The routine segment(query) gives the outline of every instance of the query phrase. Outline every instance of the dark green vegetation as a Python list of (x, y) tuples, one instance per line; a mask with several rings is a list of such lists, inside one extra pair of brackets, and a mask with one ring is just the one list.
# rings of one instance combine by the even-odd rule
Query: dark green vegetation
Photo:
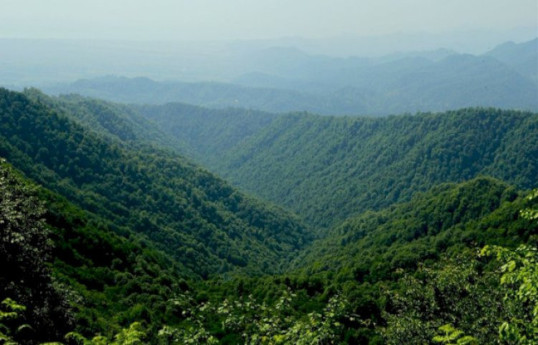
[[(0, 265), (2, 274), (0, 276), (0, 295), (3, 302), (5, 298), (10, 298), (24, 304), (27, 308), (25, 314), (25, 319), (34, 326), (31, 330), (23, 330), (18, 338), (26, 340), (32, 339), (35, 332), (45, 338), (57, 338), (65, 333), (72, 327), (73, 321), (69, 312), (69, 306), (63, 293), (52, 280), (47, 264), (51, 259), (51, 244), (48, 238), (48, 230), (41, 218), (44, 211), (43, 206), (33, 194), (30, 187), (21, 183), (5, 165), (3, 160), (0, 164), (0, 227), (1, 231), (0, 244)], [(4, 315), (0, 314), (2, 323)]]
[[(183, 274), (206, 277), (210, 273), (244, 270), (254, 273), (279, 270), (282, 260), (304, 244), (306, 234), (303, 227), (280, 209), (264, 205), (237, 192), (221, 180), (172, 153), (144, 145), (133, 151), (126, 142), (107, 139), (76, 124), (60, 112), (31, 101), (24, 95), (3, 90), (0, 95), (1, 121), (0, 154), (29, 177), (68, 198), (77, 204), (111, 222), (116, 233), (127, 235), (133, 232), (142, 234), (157, 247), (173, 256), (186, 267)], [(94, 103), (98, 111), (100, 103)], [(244, 258), (259, 258), (254, 261)]]
[(57, 194), (29, 183), (3, 161), (0, 168), (2, 243), (0, 247), (2, 268), (0, 296), (10, 298), (27, 307), (22, 318), (30, 327), (23, 332), (17, 333), (15, 338), (26, 343), (32, 340), (58, 340), (74, 328), (86, 334), (104, 333), (109, 335), (119, 330), (119, 326), (139, 320), (144, 320), (150, 324), (156, 325), (176, 318), (168, 302), (172, 295), (188, 289), (188, 285), (181, 277), (183, 273), (178, 265), (168, 256), (148, 245), (142, 238), (134, 236), (127, 238), (115, 234), (103, 219), (90, 214), (73, 205)]
[(222, 162), (224, 154), (241, 144), (245, 139), (255, 136), (263, 129), (280, 117), (275, 114), (237, 109), (216, 110), (176, 103), (172, 103), (161, 106), (130, 106), (157, 126), (164, 133), (176, 141), (171, 148), (187, 154), (196, 160), (214, 168), (216, 162)]
[[(200, 114), (180, 105), (137, 108), (149, 119), (159, 124), (162, 130), (189, 143), (188, 150), (197, 152), (196, 158), (235, 184), (264, 198), (292, 209), (314, 226), (329, 226), (366, 210), (383, 208), (395, 202), (408, 200), (417, 191), (424, 191), (442, 182), (461, 182), (482, 174), (492, 176), (525, 188), (536, 186), (538, 173), (538, 114), (490, 109), (469, 109), (437, 114), (420, 114), (413, 116), (396, 116), (383, 119), (332, 117), (298, 114), (273, 117), (262, 125), (257, 116), (248, 117), (222, 112), (210, 111)], [(254, 132), (253, 127), (262, 127)]]
[(538, 111), (538, 48), (538, 38), (528, 42), (503, 44), (482, 55), (460, 54), (444, 50), (429, 52), (402, 54), (376, 58), (313, 56), (294, 48), (269, 48), (236, 55), (231, 53), (230, 63), (238, 66), (228, 66), (220, 61), (216, 65), (231, 68), (225, 83), (189, 82), (158, 82), (145, 78), (105, 77), (78, 81), (74, 83), (52, 86), (46, 89), (50, 93), (75, 93), (120, 102), (144, 104), (163, 104), (169, 102), (183, 102), (202, 106), (219, 108), (238, 107), (274, 112), (307, 111), (329, 115), (382, 115), (422, 111), (441, 111), (473, 106), (493, 107)]
[[(243, 110), (211, 110), (183, 105), (130, 107), (74, 96), (51, 98), (34, 90), (18, 93), (0, 90), (0, 156), (8, 159), (0, 164), (0, 345), (13, 340), (24, 344), (55, 340), (68, 344), (312, 344), (345, 344), (510, 343), (533, 344), (538, 321), (533, 312), (538, 299), (535, 289), (538, 236), (537, 195), (522, 191), (537, 185), (538, 117), (532, 113), (486, 109), (467, 109), (453, 112), (377, 119), (327, 118), (305, 114), (275, 115)], [(176, 154), (181, 151), (227, 174), (276, 202), (294, 210), (298, 217), (240, 193), (223, 181)]]
[(512, 246), (528, 239), (537, 228), (525, 228), (527, 223), (513, 222), (506, 224), (506, 220), (516, 218), (522, 204), (515, 202), (516, 194), (514, 189), (497, 180), (482, 177), (474, 179), (462, 184), (443, 184), (433, 188), (425, 193), (419, 193), (409, 202), (395, 205), (382, 211), (368, 212), (349, 219), (330, 230), (327, 237), (317, 242), (294, 261), (296, 266), (303, 267), (309, 275), (325, 271), (338, 272), (348, 279), (354, 278), (360, 281), (374, 282), (383, 279), (387, 279), (399, 269), (415, 269), (419, 263), (429, 259), (437, 260), (440, 254), (455, 246), (483, 247), (486, 243)]

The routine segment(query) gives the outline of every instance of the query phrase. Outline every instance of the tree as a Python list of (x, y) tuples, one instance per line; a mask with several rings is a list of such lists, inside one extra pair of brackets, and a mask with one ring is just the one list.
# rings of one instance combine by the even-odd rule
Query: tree
[(18, 309), (27, 324), (32, 325), (26, 332), (15, 334), (15, 339), (31, 344), (38, 340), (52, 340), (59, 339), (72, 328), (73, 322), (66, 297), (63, 292), (56, 287), (51, 277), (47, 262), (49, 261), (51, 245), (48, 236), (48, 232), (42, 217), (44, 208), (42, 204), (35, 196), (35, 188), (26, 183), (11, 170), (4, 161), (0, 159), (0, 268), (0, 300), (7, 301), (13, 300), (25, 306), (24, 310)]
[[(483, 248), (482, 255), (495, 255), (498, 260), (502, 262), (501, 271), (502, 274), (500, 279), (501, 285), (505, 287), (505, 301), (514, 308), (512, 315), (509, 319), (503, 321), (499, 328), (499, 334), (500, 338), (510, 344), (527, 344), (529, 345), (538, 343), (538, 248), (528, 245), (521, 245), (516, 250), (512, 250), (498, 246), (487, 246)], [(534, 208), (526, 208), (520, 212), (522, 217), (532, 221), (538, 220), (538, 209)], [(538, 189), (532, 192), (528, 197), (528, 201), (538, 200)]]

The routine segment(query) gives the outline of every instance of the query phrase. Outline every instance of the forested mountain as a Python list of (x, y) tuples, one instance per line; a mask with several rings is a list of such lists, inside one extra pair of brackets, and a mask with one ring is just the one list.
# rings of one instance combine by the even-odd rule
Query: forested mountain
[(485, 109), (468, 109), (445, 113), (390, 117), (385, 119), (328, 117), (305, 114), (282, 115), (237, 109), (216, 110), (181, 104), (169, 104), (161, 106), (126, 106), (75, 96), (52, 98), (31, 89), (25, 93), (33, 99), (63, 110), (73, 121), (132, 146), (138, 146), (142, 142), (164, 147), (186, 154), (224, 176), (237, 185), (259, 196), (290, 208), (316, 227), (334, 225), (350, 216), (369, 209), (380, 209), (398, 201), (408, 200), (417, 191), (424, 191), (439, 183), (450, 181), (463, 181), (482, 174), (493, 176), (527, 189), (537, 184), (538, 169), (535, 154), (538, 150), (538, 117), (531, 113)]
[[(172, 297), (189, 289), (184, 279), (185, 271), (181, 264), (156, 249), (140, 236), (131, 233), (129, 239), (115, 234), (108, 219), (86, 213), (57, 194), (31, 184), (2, 160), (0, 164), (0, 190), (2, 235), (0, 248), (2, 273), (0, 277), (0, 294), (3, 302), (6, 296), (26, 307), (20, 318), (9, 320), (19, 327), (23, 322), (29, 325), (24, 331), (14, 335), (17, 340), (30, 344), (35, 341), (60, 340), (68, 332), (74, 330), (90, 335), (100, 333), (109, 336), (132, 322), (144, 320), (154, 326), (177, 319), (173, 306), (168, 302)], [(0, 325), (5, 321), (0, 317)], [(18, 237), (17, 241), (8, 241)]]
[(26, 89), (23, 93), (32, 101), (40, 103), (59, 111), (67, 118), (91, 131), (132, 149), (152, 147), (177, 152), (205, 164), (205, 159), (212, 159), (217, 151), (231, 149), (247, 138), (255, 134), (278, 118), (277, 114), (234, 108), (219, 110), (179, 103), (170, 103), (162, 106), (150, 105), (125, 105), (82, 96), (73, 94), (55, 97), (47, 95), (36, 89)]
[[(538, 193), (521, 191), (538, 185), (538, 114), (485, 108), (380, 118), (330, 117), (299, 113), (281, 115), (241, 109), (214, 110), (182, 104), (128, 106), (77, 96), (50, 97), (32, 88), (21, 93), (0, 89), (0, 156), (8, 159), (0, 161), (0, 292), (0, 343), (36, 344), (46, 341), (88, 345), (179, 344), (360, 344), (509, 343), (514, 339), (531, 345), (536, 339), (537, 276)], [(251, 198), (177, 153), (183, 152), (245, 188), (297, 213)]]
[(177, 142), (170, 147), (189, 153), (195, 160), (205, 163), (217, 159), (216, 152), (222, 153), (232, 149), (248, 138), (256, 135), (263, 129), (279, 118), (277, 114), (233, 108), (220, 110), (206, 108), (177, 103), (170, 103), (165, 105), (145, 105), (139, 106), (131, 105), (131, 108), (146, 118), (164, 133)]
[(169, 102), (180, 102), (215, 108), (239, 107), (273, 112), (306, 111), (327, 115), (382, 115), (422, 111), (441, 111), (467, 107), (494, 107), (537, 111), (538, 75), (538, 51), (535, 40), (522, 43), (506, 43), (482, 55), (461, 54), (444, 50), (391, 55), (377, 58), (350, 57), (346, 58), (310, 55), (292, 47), (276, 47), (257, 50), (237, 56), (241, 66), (232, 70), (232, 77), (218, 83), (169, 81), (157, 82), (147, 78), (105, 77), (81, 80), (69, 84), (49, 85), (44, 90), (52, 94), (73, 93), (115, 101), (143, 104), (161, 104)]
[(54, 109), (78, 124), (93, 132), (133, 149), (149, 146), (174, 149), (181, 148), (182, 153), (187, 147), (180, 138), (175, 138), (164, 133), (153, 121), (149, 121), (136, 110), (129, 106), (118, 103), (114, 103), (73, 94), (59, 97), (51, 97), (34, 88), (30, 88), (23, 91), (24, 95), (32, 101)]
[(27, 176), (110, 222), (113, 230), (127, 236), (131, 231), (142, 234), (158, 248), (168, 253), (187, 268), (185, 274), (202, 276), (239, 270), (255, 273), (277, 271), (282, 268), (283, 259), (304, 245), (307, 235), (303, 226), (295, 219), (276, 207), (270, 207), (241, 194), (221, 180), (170, 152), (143, 145), (132, 150), (121, 142), (103, 137), (76, 124), (58, 110), (30, 100), (22, 94), (0, 90), (1, 127), (0, 154)]
[[(525, 242), (535, 246), (538, 224), (519, 216), (520, 210), (536, 206), (536, 199), (518, 198), (515, 189), (499, 181), (483, 177), (460, 185), (446, 184), (416, 196), (411, 202), (353, 218), (331, 231), (331, 236), (319, 241), (294, 261), (299, 270), (278, 276), (189, 284), (178, 276), (179, 267), (141, 238), (124, 239), (111, 232), (104, 219), (86, 213), (55, 194), (43, 189), (36, 190), (3, 163), (0, 184), (3, 223), (9, 226), (8, 234), (25, 239), (16, 243), (2, 242), (1, 250), (12, 275), (2, 274), (2, 296), (10, 295), (26, 306), (29, 314), (23, 320), (13, 319), (15, 323), (28, 322), (33, 328), (45, 321), (52, 326), (47, 334), (36, 328), (17, 334), (14, 339), (28, 343), (38, 340), (58, 340), (58, 334), (76, 326), (76, 330), (85, 334), (120, 332), (117, 327), (133, 321), (143, 321), (144, 329), (137, 323), (116, 336), (117, 344), (126, 344), (128, 339), (144, 339), (151, 343), (175, 344), (190, 341), (196, 344), (211, 343), (247, 343), (253, 339), (263, 344), (284, 344), (301, 340), (307, 343), (319, 340), (325, 343), (430, 343), (446, 324), (452, 325), (464, 334), (481, 343), (498, 341), (499, 320), (519, 320), (531, 322), (529, 309), (520, 301), (506, 297), (503, 304), (496, 303), (507, 291), (499, 282), (498, 269), (499, 263), (486, 257), (477, 257), (472, 249), (489, 243), (512, 247)], [(43, 304), (30, 292), (36, 288), (49, 299), (56, 298), (54, 310)], [(47, 238), (54, 239), (54, 247), (40, 246)], [(65, 339), (76, 340), (79, 335), (73, 334)], [(95, 338), (93, 345), (107, 340)], [(42, 267), (53, 261), (51, 269)], [(40, 285), (35, 285), (38, 272)]]
[(298, 90), (280, 88), (268, 86), (256, 87), (220, 82), (159, 82), (146, 78), (130, 78), (109, 76), (99, 78), (80, 80), (70, 84), (43, 87), (47, 93), (56, 94), (74, 93), (116, 102), (144, 104), (163, 104), (171, 102), (179, 102), (214, 108), (222, 108), (237, 107), (275, 112), (286, 112), (296, 109), (330, 114), (334, 112), (335, 107), (344, 113), (353, 113), (363, 108), (357, 108), (357, 103), (337, 105), (337, 101), (328, 96), (317, 95)]
[(318, 241), (302, 253), (304, 255), (294, 260), (296, 266), (305, 268), (308, 274), (333, 271), (350, 279), (373, 282), (389, 278), (398, 269), (416, 269), (418, 264), (427, 260), (438, 259), (440, 254), (454, 247), (468, 246), (481, 247), (487, 244), (495, 244), (512, 246), (522, 240), (526, 241), (535, 233), (538, 228), (527, 228), (526, 221), (506, 223), (508, 219), (517, 218), (518, 211), (523, 208), (521, 201), (514, 203), (517, 195), (513, 187), (492, 178), (481, 177), (459, 184), (448, 183), (439, 185), (424, 193), (419, 193), (409, 201), (375, 212), (370, 211), (349, 219), (331, 229), (326, 238)]
[[(396, 205), (378, 212), (369, 212), (345, 222), (331, 231), (330, 236), (315, 243), (294, 261), (299, 269), (279, 277), (267, 278), (261, 281), (243, 280), (231, 283), (231, 287), (220, 291), (207, 312), (201, 308), (197, 311), (206, 331), (223, 321), (237, 335), (247, 336), (252, 332), (284, 344), (304, 338), (306, 344), (320, 338), (322, 343), (355, 344), (436, 344), (435, 337), (444, 333), (442, 327), (457, 330), (453, 335), (455, 339), (465, 336), (470, 343), (488, 344), (499, 342), (499, 320), (513, 320), (518, 318), (532, 324), (531, 309), (535, 302), (526, 305), (509, 294), (505, 295), (507, 287), (499, 283), (499, 262), (484, 255), (478, 255), (476, 249), (486, 245), (500, 244), (512, 248), (523, 242), (535, 247), (538, 223), (520, 216), (520, 210), (529, 207), (536, 208), (537, 199), (517, 198), (514, 188), (492, 178), (478, 178), (461, 184), (444, 184), (417, 196), (407, 203)], [(275, 306), (273, 312), (287, 317), (271, 317), (266, 314), (268, 297), (280, 293), (283, 297)], [(531, 267), (536, 260), (536, 252), (521, 250), (522, 255), (528, 255), (531, 276), (537, 272)], [(241, 322), (240, 317), (248, 313), (252, 317), (251, 321)], [(520, 332), (532, 331), (532, 325), (526, 331), (524, 326)], [(246, 299), (244, 290), (253, 295)], [(308, 312), (308, 319), (300, 317)], [(224, 308), (226, 314), (217, 313)], [(513, 264), (522, 267), (520, 262)]]
[[(209, 117), (186, 112), (179, 106), (170, 105), (163, 107), (139, 107), (143, 114), (160, 125), (162, 130), (175, 137), (194, 140), (190, 147), (198, 151), (197, 159), (235, 184), (266, 199), (287, 206), (315, 226), (329, 226), (368, 209), (380, 209), (398, 201), (408, 200), (417, 191), (424, 191), (442, 182), (467, 180), (481, 174), (493, 176), (526, 189), (537, 185), (538, 165), (536, 158), (538, 150), (538, 115), (533, 113), (487, 109), (467, 109), (437, 114), (431, 113), (375, 119), (369, 118), (325, 117), (306, 114), (292, 114), (279, 116), (248, 136), (240, 136), (248, 118), (259, 124), (257, 117), (231, 119), (223, 115), (219, 121)], [(236, 145), (219, 145), (210, 138), (214, 135), (218, 143), (235, 141)], [(209, 134), (200, 138), (191, 134), (206, 130)], [(223, 135), (233, 138), (228, 141)], [(215, 125), (220, 124), (222, 131)]]

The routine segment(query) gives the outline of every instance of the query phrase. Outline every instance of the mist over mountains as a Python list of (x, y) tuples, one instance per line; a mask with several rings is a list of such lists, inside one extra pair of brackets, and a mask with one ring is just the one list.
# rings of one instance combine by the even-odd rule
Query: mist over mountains
[(511, 42), (500, 45), (481, 55), (461, 54), (445, 49), (431, 51), (401, 53), (375, 58), (364, 58), (354, 57), (342, 58), (308, 54), (296, 48), (270, 48), (249, 51), (220, 60), (224, 65), (221, 73), (229, 73), (228, 82), (203, 82), (157, 81), (147, 78), (131, 78), (111, 76), (79, 80), (75, 82), (45, 86), (44, 90), (53, 94), (74, 93), (121, 102), (145, 104), (163, 104), (169, 102), (179, 102), (215, 108), (239, 107), (273, 112), (306, 111), (329, 115), (382, 115), (422, 111), (441, 111), (473, 106), (489, 106), (509, 109), (538, 110), (538, 38), (530, 41), (518, 44)]
[[(538, 40), (535, 28), (509, 31), (403, 34), (374, 37), (343, 36), (325, 39), (285, 38), (253, 41), (167, 42), (0, 39), (0, 191), (0, 344), (59, 345), (292, 344), (538, 344), (538, 130)], [(63, 6), (34, 5), (57, 11), (48, 21), (70, 12), (76, 22), (81, 8), (66, 1)], [(196, 3), (203, 20), (209, 6), (220, 19), (229, 5)], [(421, 13), (420, 26), (444, 14), (445, 7), (432, 7), (434, 13)], [(150, 13), (156, 4), (133, 1), (128, 9)], [(115, 14), (94, 14), (90, 27), (108, 15), (111, 25), (118, 26)], [(363, 15), (363, 4), (348, 2), (346, 7), (327, 4), (332, 9), (354, 8)], [(174, 24), (180, 23), (176, 14), (165, 11)], [(125, 15), (119, 0), (111, 6)], [(156, 28), (139, 28), (146, 36)], [(93, 3), (87, 3), (88, 13), (97, 10)], [(138, 24), (152, 17), (143, 12)], [(267, 13), (256, 3), (254, 13)], [(258, 17), (242, 14), (247, 23)], [(168, 2), (176, 9), (187, 3)], [(393, 2), (392, 10), (404, 4)]]

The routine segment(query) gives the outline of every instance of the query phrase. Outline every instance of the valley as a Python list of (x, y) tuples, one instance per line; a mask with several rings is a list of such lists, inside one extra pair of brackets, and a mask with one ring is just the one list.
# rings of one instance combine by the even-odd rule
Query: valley
[(0, 1), (0, 345), (538, 345), (538, 4), (537, 0), (407, 1), (154, 0), (38, 1)]
[[(240, 109), (213, 109), (177, 103), (158, 105), (121, 104), (77, 95), (50, 96), (34, 88), (19, 92), (0, 89), (0, 173), (2, 241), (0, 247), (3, 269), (0, 296), (5, 296), (2, 312), (2, 336), (26, 344), (60, 341), (67, 344), (100, 344), (106, 341), (163, 344), (279, 344), (298, 343), (373, 344), (430, 343), (450, 326), (459, 336), (482, 344), (498, 340), (500, 320), (507, 320), (518, 333), (532, 335), (534, 299), (522, 300), (509, 291), (520, 284), (516, 278), (508, 287), (501, 278), (506, 256), (494, 256), (495, 251), (511, 251), (514, 272), (529, 272), (532, 282), (536, 270), (517, 255), (534, 260), (538, 226), (535, 220), (538, 198), (530, 190), (538, 184), (538, 114), (526, 111), (478, 108), (385, 117), (332, 117), (300, 112), (282, 114)], [(30, 325), (25, 331), (14, 331), (22, 324)], [(525, 320), (528, 329), (513, 320)]]

